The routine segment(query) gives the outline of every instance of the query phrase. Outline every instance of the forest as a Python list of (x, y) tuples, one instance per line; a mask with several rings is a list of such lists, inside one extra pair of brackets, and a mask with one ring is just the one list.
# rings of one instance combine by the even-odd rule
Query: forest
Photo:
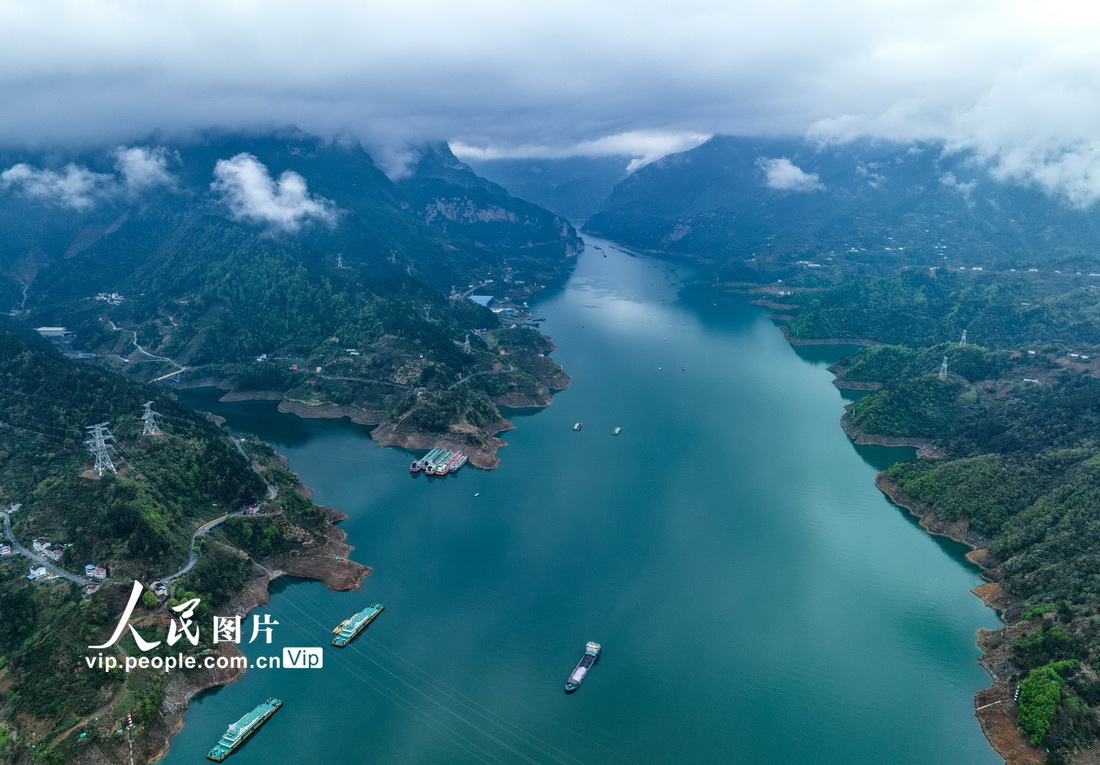
[[(1090, 359), (1098, 325), (1097, 298), (1091, 286), (1070, 286), (1061, 294), (1050, 284), (1024, 286), (1016, 276), (945, 272), (911, 272), (885, 281), (858, 280), (824, 292), (805, 293), (804, 306), (789, 323), (796, 337), (858, 337), (884, 344), (865, 347), (836, 364), (837, 386), (873, 389), (853, 402), (845, 418), (864, 432), (890, 437), (921, 437), (934, 446), (933, 458), (895, 463), (886, 473), (907, 495), (926, 504), (947, 521), (963, 520), (987, 541), (992, 570), (1018, 604), (1005, 617), (1026, 627), (1011, 649), (1020, 675), (1019, 724), (1034, 745), (1051, 750), (1048, 762), (1064, 762), (1100, 735), (1100, 570), (1095, 550), (1100, 549), (1100, 383)], [(949, 372), (942, 379), (936, 370), (946, 357)], [(965, 329), (971, 342), (959, 343)]]
[[(112, 631), (135, 579), (148, 584), (179, 569), (188, 557), (192, 531), (203, 522), (261, 500), (267, 489), (224, 432), (205, 416), (181, 406), (160, 391), (64, 357), (35, 334), (0, 325), (0, 412), (0, 506), (21, 505), (11, 516), (14, 536), (28, 548), (33, 538), (45, 538), (64, 549), (56, 565), (80, 575), (89, 562), (106, 567), (109, 579), (93, 593), (65, 580), (27, 581), (31, 560), (16, 554), (0, 557), (0, 664), (8, 687), (0, 713), (0, 760), (66, 763), (80, 741), (94, 743), (103, 731), (82, 718), (101, 707), (113, 708), (111, 719), (130, 710), (144, 727), (155, 723), (163, 690), (155, 672), (109, 673), (85, 665), (89, 645), (101, 644)], [(254, 570), (249, 557), (302, 548), (301, 534), (317, 536), (324, 526), (319, 510), (303, 495), (294, 475), (280, 466), (269, 448), (250, 442), (250, 454), (265, 465), (265, 475), (280, 488), (280, 495), (255, 521), (236, 521), (225, 532), (202, 538), (198, 565), (175, 585), (170, 604), (199, 596), (205, 614), (234, 598)], [(106, 422), (114, 439), (110, 451), (117, 473), (97, 474), (86, 442), (88, 425)], [(144, 403), (150, 402), (160, 433), (142, 436)], [(140, 613), (151, 617), (164, 608), (149, 590)], [(37, 749), (28, 748), (32, 730)], [(293, 526), (294, 542), (284, 533)], [(130, 652), (139, 651), (128, 637)]]

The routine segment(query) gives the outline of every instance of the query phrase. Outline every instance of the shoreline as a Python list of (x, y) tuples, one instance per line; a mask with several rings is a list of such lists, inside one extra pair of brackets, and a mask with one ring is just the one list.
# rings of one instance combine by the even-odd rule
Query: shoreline
[[(922, 529), (929, 535), (945, 537), (970, 547), (966, 559), (977, 567), (986, 583), (971, 589), (972, 593), (996, 613), (1004, 626), (995, 630), (978, 629), (976, 645), (984, 653), (978, 661), (993, 681), (991, 687), (980, 690), (974, 695), (974, 714), (989, 745), (1009, 765), (1042, 765), (1046, 760), (1037, 748), (1032, 747), (1016, 725), (1016, 704), (1013, 699), (1018, 672), (1011, 658), (1011, 648), (1017, 636), (1027, 632), (1027, 624), (1020, 619), (1020, 601), (1008, 594), (1000, 583), (1004, 573), (988, 551), (986, 539), (971, 528), (965, 517), (951, 523), (940, 518), (930, 506), (908, 495), (884, 473), (876, 474), (875, 485), (891, 503), (917, 518)], [(933, 443), (930, 439), (892, 437), (866, 433), (852, 423), (848, 411), (839, 419), (842, 428), (854, 444), (927, 448)], [(847, 338), (835, 339), (800, 340), (792, 336), (788, 327), (781, 325), (780, 330), (791, 345), (880, 345), (872, 340)], [(848, 387), (837, 385), (835, 377), (833, 383), (839, 390)]]
[(788, 326), (784, 325), (779, 328), (789, 343), (794, 346), (837, 345), (875, 346), (884, 344), (877, 341), (870, 340), (863, 338), (822, 338), (804, 339), (794, 337)]
[(1017, 636), (1028, 631), (1028, 624), (1020, 619), (1021, 601), (1007, 593), (1001, 584), (1003, 570), (987, 549), (987, 540), (971, 528), (965, 515), (953, 523), (940, 518), (930, 506), (910, 496), (883, 472), (876, 475), (875, 486), (895, 505), (917, 518), (920, 525), (928, 535), (945, 537), (972, 548), (965, 558), (980, 569), (980, 576), (987, 582), (970, 590), (988, 607), (994, 610), (1005, 627), (994, 630), (979, 629), (977, 644), (983, 655), (978, 661), (990, 676), (993, 686), (976, 692), (974, 699), (975, 714), (984, 735), (992, 748), (1009, 765), (1041, 765), (1045, 760), (1039, 750), (1031, 746), (1017, 727), (1016, 718), (1017, 705), (1013, 698), (1018, 672), (1011, 658), (1011, 648)]
[[(470, 463), (479, 469), (491, 470), (500, 465), (499, 449), (509, 444), (496, 436), (516, 427), (511, 421), (503, 417), (482, 427), (454, 425), (446, 432), (422, 431), (402, 431), (398, 423), (388, 422), (384, 411), (365, 410), (355, 406), (326, 403), (311, 403), (291, 398), (276, 391), (229, 390), (217, 400), (222, 403), (250, 401), (278, 401), (277, 410), (283, 414), (289, 414), (305, 419), (350, 419), (353, 423), (373, 427), (369, 435), (379, 448), (393, 447), (412, 450), (427, 450), (437, 446), (467, 453)], [(494, 406), (517, 409), (549, 407), (554, 401), (553, 392), (566, 389), (573, 379), (563, 371), (544, 381), (547, 390), (543, 393), (531, 396), (518, 393), (509, 393), (492, 399)], [(184, 387), (212, 387), (224, 391), (227, 381), (205, 378), (202, 385), (192, 385)]]
[[(324, 531), (325, 542), (303, 554), (281, 554), (254, 561), (255, 571), (244, 587), (225, 608), (222, 615), (247, 617), (250, 612), (270, 602), (270, 583), (283, 576), (292, 576), (321, 582), (332, 591), (349, 591), (361, 588), (363, 579), (371, 575), (373, 568), (348, 559), (355, 548), (347, 543), (347, 533), (335, 525), (347, 518), (346, 514), (329, 507), (317, 505), (326, 525)], [(143, 762), (153, 763), (163, 759), (170, 752), (172, 740), (183, 728), (185, 714), (192, 700), (202, 692), (234, 683), (244, 675), (247, 670), (235, 668), (214, 669), (200, 668), (177, 674), (166, 680), (157, 718), (148, 726), (148, 738), (135, 740), (135, 749)], [(112, 756), (117, 753), (107, 747), (94, 750), (79, 758), (79, 762), (97, 765), (124, 761)], [(216, 648), (211, 653), (219, 656), (234, 657), (243, 656), (237, 645), (231, 643), (222, 648)], [(313, 491), (302, 484), (301, 491), (308, 497)]]
[(932, 439), (915, 437), (895, 437), (872, 433), (868, 433), (851, 421), (850, 412), (846, 411), (840, 419), (841, 428), (856, 445), (874, 445), (886, 447), (907, 447), (921, 449), (926, 449), (932, 445)]

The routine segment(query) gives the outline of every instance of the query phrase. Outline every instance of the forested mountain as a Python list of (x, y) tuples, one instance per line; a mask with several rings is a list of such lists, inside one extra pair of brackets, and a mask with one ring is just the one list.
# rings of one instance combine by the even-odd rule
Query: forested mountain
[[(409, 402), (395, 417), (425, 406), (434, 413), (401, 420), (440, 423), (439, 411), (451, 412), (455, 426), (502, 421), (491, 399), (546, 397), (548, 379), (566, 380), (540, 353), (545, 343), (534, 333), (512, 335), (520, 344), (499, 341), (499, 316), (461, 297), (475, 287), (506, 304), (510, 296), (518, 301), (567, 270), (581, 242), (567, 220), (514, 197), (457, 161), (445, 145), (422, 147), (408, 177), (394, 184), (358, 144), (329, 143), (293, 131), (261, 136), (211, 135), (183, 146), (156, 143), (79, 156), (3, 156), (0, 214), (12, 235), (0, 244), (0, 297), (7, 296), (14, 314), (31, 326), (65, 326), (77, 334), (73, 345), (118, 370), (145, 380), (185, 367), (202, 369), (194, 375), (284, 392), (296, 389), (297, 401), (357, 406), (363, 421), (381, 422), (411, 385), (427, 387), (433, 394)], [(473, 372), (495, 372), (495, 377), (475, 377), (461, 392), (443, 395), (443, 390)], [(476, 426), (467, 434), (483, 442), (489, 437)], [(514, 351), (506, 365), (498, 359), (509, 347)], [(304, 375), (321, 367), (325, 378)], [(460, 352), (469, 335), (470, 352)]]
[(618, 183), (628, 177), (627, 169), (633, 159), (628, 156), (607, 156), (602, 157), (527, 158), (523, 159), (469, 159), (468, 163), (474, 171), (506, 188), (512, 193), (554, 211), (572, 221), (584, 221), (599, 211)]
[(694, 149), (663, 158), (638, 170), (618, 184), (599, 212), (586, 221), (585, 230), (647, 250), (692, 256), (716, 265), (720, 280), (754, 280), (762, 273), (774, 279), (773, 264), (805, 259), (821, 266), (813, 276), (819, 280), (835, 279), (840, 266), (845, 272), (886, 273), (906, 264), (991, 266), (1010, 263), (1040, 264), (1068, 255), (1094, 255), (1100, 218), (1035, 190), (995, 180), (967, 153), (947, 153), (942, 145), (877, 142), (819, 145), (804, 140), (760, 139), (718, 136)]
[(843, 421), (848, 432), (861, 441), (889, 443), (900, 437), (929, 445), (928, 458), (898, 463), (889, 469), (879, 484), (907, 507), (915, 500), (936, 514), (940, 530), (984, 549), (980, 559), (988, 577), (1002, 585), (1006, 596), (997, 600), (1008, 626), (1006, 632), (986, 645), (1009, 659), (987, 661), (1002, 694), (1020, 685), (1018, 722), (1034, 744), (1051, 750), (1050, 761), (1063, 763), (1077, 751), (1093, 745), (1100, 730), (1100, 682), (1097, 678), (1100, 601), (1096, 553), (1100, 530), (1097, 466), (1100, 455), (1100, 327), (1100, 295), (1088, 274), (1057, 273), (1045, 272), (986, 272), (915, 269), (884, 280), (853, 279), (829, 290), (798, 293), (783, 299), (798, 302), (789, 330), (795, 342), (834, 337), (857, 338), (888, 344), (867, 347), (839, 362), (837, 386), (872, 390), (852, 404)]
[(574, 231), (568, 220), (531, 203), (512, 196), (502, 187), (477, 175), (472, 168), (458, 160), (444, 142), (418, 148), (416, 161), (410, 166), (410, 174), (397, 183), (412, 212), (421, 220), (473, 241), (477, 247), (488, 247), (508, 254), (503, 261), (505, 277), (513, 282), (518, 274), (521, 282), (544, 281), (559, 272), (563, 244), (573, 253), (577, 245)]
[[(0, 759), (6, 762), (73, 762), (78, 752), (126, 745), (103, 733), (130, 711), (140, 722), (138, 751), (163, 745), (159, 721), (164, 678), (154, 671), (108, 672), (84, 663), (90, 646), (103, 644), (113, 631), (136, 578), (147, 586), (181, 569), (188, 560), (194, 530), (204, 522), (266, 498), (266, 486), (225, 433), (204, 416), (178, 405), (161, 393), (108, 372), (63, 357), (45, 341), (4, 326), (0, 332), (0, 509), (9, 510), (15, 538), (29, 549), (33, 540), (48, 540), (48, 549), (58, 549), (56, 565), (82, 578), (89, 563), (104, 567), (107, 578), (95, 592), (62, 578), (28, 580), (27, 572), (39, 564), (15, 552), (0, 556), (0, 666), (7, 697), (0, 712)], [(293, 551), (303, 555), (323, 546), (328, 525), (323, 512), (302, 495), (294, 475), (270, 461), (263, 474), (280, 492), (256, 520), (234, 522), (234, 539), (249, 525), (266, 532), (267, 547), (245, 546), (254, 555)], [(253, 571), (252, 562), (218, 533), (202, 539), (198, 564), (175, 584), (168, 605), (199, 596), (204, 618), (235, 596)], [(86, 443), (88, 426), (106, 422), (114, 439), (107, 442), (117, 473), (93, 471), (94, 459)], [(163, 603), (147, 588), (136, 622), (147, 637), (166, 620)], [(156, 413), (157, 434), (143, 435), (142, 411), (146, 401)], [(121, 646), (132, 655), (141, 653), (129, 636)], [(261, 460), (270, 454), (252, 445)], [(106, 655), (122, 655), (113, 647)]]

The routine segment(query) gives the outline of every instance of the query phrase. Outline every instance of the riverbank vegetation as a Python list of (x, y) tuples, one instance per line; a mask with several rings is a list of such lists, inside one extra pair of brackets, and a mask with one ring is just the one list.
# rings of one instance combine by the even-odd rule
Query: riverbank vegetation
[[(35, 336), (0, 327), (0, 412), (0, 510), (19, 505), (10, 515), (15, 537), (28, 548), (36, 538), (58, 547), (58, 566), (83, 578), (86, 563), (104, 566), (108, 579), (95, 590), (61, 578), (27, 579), (27, 571), (38, 564), (16, 553), (0, 557), (0, 684), (6, 693), (0, 711), (6, 762), (66, 763), (93, 747), (119, 745), (113, 734), (128, 711), (134, 715), (136, 746), (161, 747), (151, 730), (159, 728), (162, 683), (153, 671), (111, 672), (85, 664), (85, 656), (119, 657), (117, 648), (89, 652), (88, 646), (106, 643), (123, 611), (135, 579), (148, 585), (184, 566), (194, 530), (205, 521), (262, 501), (266, 491), (264, 483), (221, 429), (206, 417), (183, 407), (156, 390), (66, 358)], [(234, 598), (254, 572), (248, 556), (307, 551), (324, 546), (327, 522), (268, 446), (248, 444), (264, 474), (280, 494), (257, 515), (199, 540), (199, 561), (185, 577), (173, 584), (168, 604), (200, 597), (203, 629), (208, 633), (211, 613)], [(88, 425), (107, 422), (114, 439), (107, 442), (118, 473), (97, 474), (86, 442)], [(134, 615), (145, 636), (163, 640), (169, 617), (162, 602), (148, 589)], [(158, 434), (142, 436), (141, 412), (146, 401), (157, 414)], [(128, 635), (122, 644), (131, 656), (143, 653)]]
[[(858, 280), (827, 291), (803, 296), (802, 307), (789, 324), (795, 338), (858, 337), (887, 344), (863, 348), (836, 365), (839, 387), (877, 388), (852, 403), (847, 419), (863, 432), (886, 437), (921, 437), (934, 445), (933, 458), (897, 463), (886, 472), (907, 496), (926, 504), (943, 520), (963, 523), (987, 541), (986, 571), (1003, 585), (1012, 600), (1004, 619), (1022, 629), (1010, 648), (1020, 689), (1018, 723), (1032, 744), (1051, 751), (1049, 762), (1065, 762), (1096, 743), (1100, 734), (1100, 568), (1095, 555), (1100, 546), (1100, 381), (1092, 347), (1100, 341), (1100, 294), (1075, 276), (1060, 285), (1053, 279), (1028, 284), (1013, 274), (978, 274), (938, 270), (913, 272), (883, 281)], [(959, 345), (964, 329), (970, 342)], [(938, 371), (946, 356), (947, 374)]]

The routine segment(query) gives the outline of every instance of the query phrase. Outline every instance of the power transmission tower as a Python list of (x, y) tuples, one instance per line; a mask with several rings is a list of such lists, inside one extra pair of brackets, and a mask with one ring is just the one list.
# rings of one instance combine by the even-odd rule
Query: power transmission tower
[(87, 428), (90, 438), (85, 442), (95, 457), (95, 469), (100, 477), (107, 471), (117, 475), (117, 470), (110, 456), (111, 444), (116, 440), (107, 427), (108, 423), (104, 422)]
[(427, 305), (425, 311), (426, 311), (425, 316), (426, 320), (430, 321), (431, 317), (431, 311), (432, 307), (429, 303), (429, 305)]
[(967, 346), (967, 330), (963, 329), (962, 332), (961, 338), (958, 345), (961, 348)]
[(939, 374), (939, 380), (946, 380), (948, 372), (948, 360), (947, 356), (944, 356), (940, 369)]
[(342, 257), (342, 253), (341, 253), (337, 255), (337, 268), (340, 269), (344, 268)]
[(465, 336), (464, 347), (464, 353), (468, 354), (471, 352), (470, 345), (470, 340), (468, 332)]
[(144, 412), (141, 418), (143, 422), (143, 436), (154, 435), (160, 434), (161, 432), (156, 423), (155, 418), (159, 413), (151, 410), (152, 401), (144, 403)]
[(396, 255), (397, 250), (395, 249), (391, 249), (389, 260), (392, 264), (397, 264)]

